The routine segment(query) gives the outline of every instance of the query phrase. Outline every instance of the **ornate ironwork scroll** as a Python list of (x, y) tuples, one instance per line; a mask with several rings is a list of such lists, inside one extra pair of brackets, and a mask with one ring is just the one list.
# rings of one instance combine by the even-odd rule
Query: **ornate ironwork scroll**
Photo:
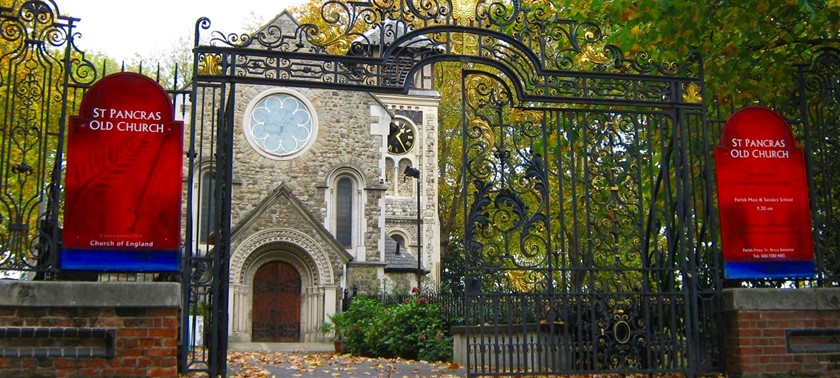
[(0, 150), (0, 264), (2, 277), (22, 278), (36, 271), (39, 278), (54, 268), (60, 213), (60, 188), (65, 127), (68, 110), (75, 108), (70, 86), (84, 86), (92, 83), (96, 75), (91, 64), (87, 62), (73, 44), (75, 19), (61, 15), (54, 1), (35, 1), (17, 2), (18, 8), (0, 8), (0, 36), (4, 40), (0, 48), (2, 67), (0, 74), (0, 103), (4, 109), (0, 132), (3, 141)]
[[(517, 79), (512, 82), (521, 101), (569, 100), (620, 101), (631, 103), (659, 103), (694, 102), (697, 98), (696, 86), (676, 86), (664, 77), (696, 77), (700, 72), (699, 62), (657, 63), (641, 51), (628, 58), (618, 47), (606, 44), (601, 29), (593, 24), (560, 18), (558, 9), (549, 1), (522, 2), (517, 0), (498, 0), (458, 1), (378, 0), (357, 2), (327, 1), (320, 9), (321, 21), (295, 26), (290, 33), (277, 25), (270, 25), (252, 34), (226, 34), (211, 32), (207, 45), (199, 46), (196, 51), (205, 68), (198, 74), (202, 80), (271, 83), (282, 81), (283, 85), (338, 88), (384, 92), (407, 92), (409, 79), (418, 67), (435, 61), (456, 59), (489, 65)], [(197, 28), (197, 40), (208, 40), (201, 32), (210, 28), (210, 20), (201, 19)], [(615, 73), (652, 75), (643, 80), (615, 77)]]

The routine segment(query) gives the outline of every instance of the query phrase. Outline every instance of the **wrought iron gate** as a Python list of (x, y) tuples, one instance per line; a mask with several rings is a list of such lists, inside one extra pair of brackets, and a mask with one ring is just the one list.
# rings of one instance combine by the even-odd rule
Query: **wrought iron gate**
[[(707, 156), (712, 147), (702, 102), (702, 63), (689, 57), (684, 62), (660, 64), (646, 60), (642, 54), (628, 60), (617, 47), (603, 44), (598, 26), (558, 18), (551, 5), (502, 4), (484, 1), (442, 2), (422, 8), (414, 2), (327, 2), (322, 6), (322, 23), (301, 25), (289, 34), (272, 25), (251, 35), (212, 34), (208, 43), (195, 47), (194, 132), (217, 130), (208, 134), (214, 150), (220, 216), (215, 229), (224, 239), (231, 227), (225, 209), (229, 212), (232, 124), (225, 120), (238, 83), (396, 93), (407, 93), (409, 80), (421, 66), (445, 60), (465, 61), (463, 124), (464, 145), (463, 162), (471, 194), (465, 203), (468, 264), (467, 314), (469, 371), (474, 375), (614, 371), (699, 373), (719, 369), (718, 268)], [(228, 242), (223, 240), (212, 264), (227, 264)], [(195, 40), (206, 41), (201, 32), (209, 28), (209, 20), (199, 21)], [(202, 92), (215, 91), (209, 105), (202, 104)], [(227, 324), (214, 324), (220, 335)], [(224, 350), (223, 336), (214, 345)]]
[[(234, 85), (227, 83), (208, 83), (197, 78), (205, 71), (205, 65), (196, 63), (193, 68), (193, 83), (191, 87), (191, 110), (185, 148), (187, 157), (186, 166), (187, 183), (184, 252), (184, 265), (180, 279), (186, 316), (181, 317), (181, 346), (179, 368), (180, 372), (200, 372), (212, 377), (226, 374), (227, 366), (230, 236), (231, 187), (233, 166), (232, 148), (233, 144), (233, 104), (235, 100)], [(199, 20), (196, 30), (203, 24), (207, 24), (207, 20)]]
[(835, 47), (821, 48), (809, 64), (798, 65), (792, 106), (784, 107), (786, 117), (792, 120), (795, 125), (802, 125), (797, 136), (804, 143), (810, 193), (812, 221), (814, 228), (814, 241), (818, 286), (840, 285), (840, 204), (840, 151), (837, 147), (836, 136), (840, 134), (840, 48), (835, 43)]
[[(463, 156), (471, 198), (465, 203), (467, 255), (467, 343), (470, 375), (495, 375), (617, 371), (645, 373), (680, 372), (690, 375), (721, 370), (720, 321), (715, 295), (717, 278), (710, 189), (706, 180), (711, 169), (706, 160), (712, 141), (705, 126), (703, 107), (694, 96), (701, 83), (673, 81), (656, 94), (639, 92), (632, 88), (652, 88), (640, 78), (627, 77), (619, 81), (637, 84), (613, 91), (621, 99), (612, 104), (594, 104), (586, 99), (534, 105), (518, 101), (503, 77), (469, 70), (463, 75)], [(640, 99), (649, 104), (633, 104), (623, 99)], [(600, 79), (586, 80), (596, 85)]]
[[(628, 61), (616, 47), (603, 44), (597, 26), (559, 19), (549, 3), (525, 7), (516, 0), (506, 3), (457, 1), (421, 7), (413, 2), (326, 2), (324, 14), (336, 16), (320, 25), (304, 24), (288, 35), (269, 28), (250, 35), (212, 35), (209, 44), (195, 46), (194, 82), (189, 91), (171, 90), (178, 111), (191, 110), (188, 124), (185, 259), (181, 278), (185, 307), (181, 330), (181, 372), (226, 373), (230, 209), (233, 157), (233, 106), (238, 83), (404, 93), (409, 79), (421, 66), (450, 59), (466, 62), (463, 78), (463, 163), (471, 193), (463, 204), (469, 261), (466, 294), (470, 375), (536, 375), (554, 372), (681, 372), (691, 376), (721, 370), (719, 291), (721, 286), (708, 154), (717, 137), (710, 135), (703, 100), (702, 64), (694, 58), (678, 64), (657, 64), (637, 55)], [(0, 214), (0, 278), (61, 279), (56, 262), (61, 226), (60, 205), (65, 125), (83, 93), (100, 76), (73, 43), (75, 18), (61, 16), (54, 2), (34, 0), (0, 10), (4, 48), (1, 98), (3, 105)], [(809, 66), (801, 67), (797, 106), (784, 112), (801, 127), (808, 151), (820, 282), (838, 282), (835, 191), (837, 151), (832, 141), (837, 129), (837, 49), (828, 49)], [(202, 41), (210, 21), (201, 19), (196, 26), (196, 41)], [(214, 199), (200, 207), (199, 195)]]
[[(50, 0), (13, 1), (11, 7), (0, 7), (0, 88), (0, 105), (3, 114), (0, 126), (0, 279), (41, 280), (94, 280), (99, 278), (96, 272), (59, 271), (58, 266), (63, 220), (62, 206), (65, 159), (65, 139), (69, 117), (77, 112), (83, 96), (96, 80), (115, 70), (105, 64), (95, 66), (76, 45), (78, 19), (61, 13), (55, 1)], [(161, 83), (175, 102), (181, 102), (186, 92), (176, 88), (184, 84), (176, 69), (171, 84)], [(160, 66), (156, 76), (160, 82)]]
[(0, 155), (2, 178), (0, 201), (0, 223), (2, 227), (0, 258), (0, 278), (26, 278), (33, 279), (54, 278), (57, 255), (55, 251), (60, 224), (57, 220), (60, 207), (60, 188), (64, 133), (68, 112), (67, 99), (84, 92), (78, 88), (91, 84), (95, 76), (85, 75), (93, 72), (92, 67), (80, 65), (78, 71), (69, 71), (71, 53), (77, 52), (72, 42), (76, 19), (59, 16), (55, 4), (35, 1), (26, 3), (16, 9), (0, 8), (3, 46), (2, 67), (2, 99), (4, 107), (2, 123), (2, 151)]

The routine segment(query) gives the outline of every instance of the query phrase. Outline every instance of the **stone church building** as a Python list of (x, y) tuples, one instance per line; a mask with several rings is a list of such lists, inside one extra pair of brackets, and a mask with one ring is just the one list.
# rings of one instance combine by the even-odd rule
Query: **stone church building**
[[(416, 74), (409, 95), (377, 95), (372, 93), (238, 84), (236, 90), (231, 227), (231, 246), (229, 316), (231, 341), (308, 342), (325, 340), (321, 325), (339, 310), (345, 290), (369, 293), (388, 291), (406, 291), (417, 285), (418, 240), (422, 240), (421, 257), (424, 288), (439, 283), (440, 261), (437, 202), (437, 131), (439, 94), (434, 90), (431, 66)], [(195, 173), (196, 209), (209, 214), (212, 167), (208, 164)], [(196, 221), (198, 250), (206, 250), (212, 242), (205, 236), (209, 221), (199, 214)], [(286, 11), (267, 24), (281, 27), (285, 34), (291, 34), (298, 25)], [(419, 193), (417, 179), (405, 176), (406, 168), (419, 169)], [(421, 218), (421, 235), (417, 235), (418, 210)], [(421, 209), (416, 208), (419, 195)]]

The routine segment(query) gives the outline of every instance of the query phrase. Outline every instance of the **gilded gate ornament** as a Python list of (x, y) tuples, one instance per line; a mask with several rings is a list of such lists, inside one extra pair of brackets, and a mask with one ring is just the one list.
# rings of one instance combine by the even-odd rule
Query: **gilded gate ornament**
[(685, 85), (683, 94), (682, 98), (684, 102), (689, 103), (693, 103), (697, 104), (702, 103), (703, 99), (702, 98), (700, 86), (696, 83), (692, 82)]
[(219, 54), (204, 54), (200, 56), (198, 64), (198, 71), (199, 75), (209, 75), (213, 76), (222, 74), (221, 55)]
[(603, 52), (599, 52), (595, 51), (595, 47), (591, 44), (587, 44), (582, 48), (581, 57), (581, 62), (592, 62), (598, 64), (606, 64), (610, 61)]
[(475, 16), (477, 1), (475, 0), (465, 0), (461, 1), (453, 1), (453, 12), (452, 12), (454, 19), (463, 24), (467, 24), (471, 21), (475, 20)]

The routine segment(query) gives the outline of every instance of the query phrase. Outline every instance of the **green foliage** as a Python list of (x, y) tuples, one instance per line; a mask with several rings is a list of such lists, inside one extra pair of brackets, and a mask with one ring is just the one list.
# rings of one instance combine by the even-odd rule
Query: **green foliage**
[[(437, 88), (441, 95), (441, 102), (438, 110), (439, 118), (439, 124), (438, 149), (439, 153), (438, 166), (440, 179), (438, 183), (439, 198), (438, 202), (440, 225), (441, 255), (442, 260), (458, 259), (460, 256), (449, 256), (452, 245), (463, 245), (463, 228), (465, 222), (463, 216), (463, 203), (466, 192), (463, 184), (465, 172), (462, 168), (461, 107), (461, 63), (444, 62), (435, 64), (435, 75), (437, 83)], [(448, 269), (452, 266), (445, 262), (444, 269)], [(463, 272), (463, 269), (456, 269), (452, 271)]]
[(442, 273), (441, 278), (440, 291), (450, 296), (458, 296), (465, 290), (464, 278), (466, 274), (467, 265), (466, 258), (464, 251), (462, 232), (460, 238), (451, 237), (447, 246), (447, 252), (442, 258)]
[(691, 51), (696, 51), (704, 59), (706, 78), (710, 93), (722, 98), (745, 100), (760, 99), (767, 103), (784, 98), (795, 71), (793, 65), (806, 61), (822, 46), (838, 41), (840, 34), (840, 2), (833, 0), (790, 0), (702, 1), (632, 0), (593, 0), (574, 6), (581, 11), (574, 14), (594, 20), (605, 27), (609, 33), (608, 42), (622, 47), (631, 57), (637, 52), (644, 51), (655, 61), (672, 61), (685, 56)]
[(341, 339), (343, 348), (351, 353), (361, 355), (379, 355), (385, 352), (380, 345), (380, 340), (382, 329), (382, 321), (385, 317), (384, 306), (377, 301), (364, 297), (356, 297), (347, 311), (335, 315), (331, 318), (337, 333), (337, 337)]
[(444, 322), (438, 305), (428, 303), (425, 298), (407, 298), (403, 304), (384, 304), (373, 299), (365, 297), (355, 297), (352, 302), (349, 309), (332, 317), (332, 322), (342, 342), (344, 350), (355, 355), (379, 357), (414, 359), (430, 361), (442, 361), (451, 358), (452, 341), (450, 337), (446, 336), (443, 327)]

